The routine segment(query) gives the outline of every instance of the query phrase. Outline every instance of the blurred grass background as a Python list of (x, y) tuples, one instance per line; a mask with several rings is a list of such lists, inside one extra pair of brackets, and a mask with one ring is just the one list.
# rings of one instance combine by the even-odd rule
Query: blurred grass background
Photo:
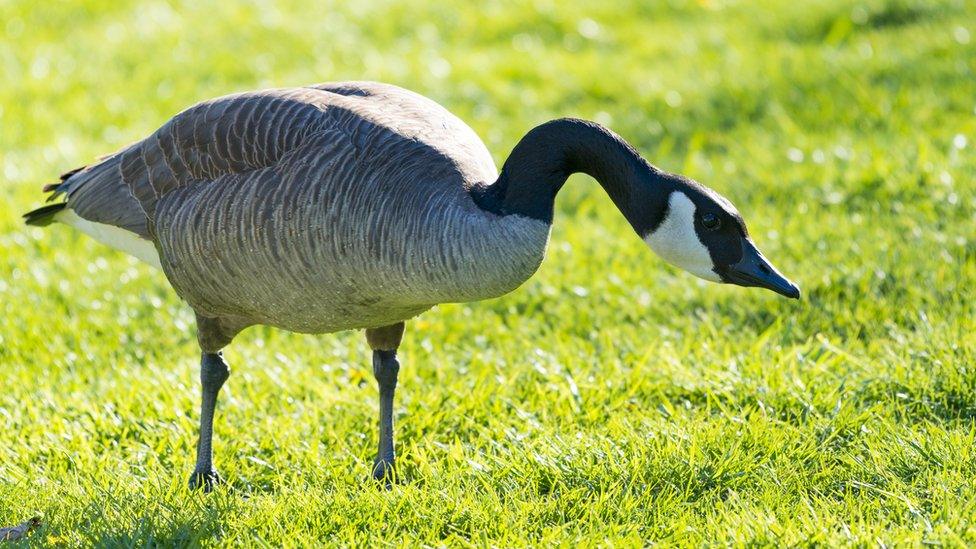
[[(965, 0), (561, 1), (453, 3), (360, 0), (355, 2), (0, 1), (0, 417), (0, 524), (13, 524), (38, 511), (46, 517), (34, 543), (64, 545), (386, 545), (771, 544), (976, 544), (976, 371), (976, 220), (974, 214), (976, 154), (976, 5)], [(551, 248), (541, 271), (520, 290), (494, 301), (440, 306), (408, 325), (397, 405), (399, 463), (408, 481), (387, 494), (366, 481), (375, 446), (376, 394), (361, 333), (301, 336), (257, 327), (242, 334), (228, 350), (233, 375), (222, 393), (216, 428), (216, 462), (230, 486), (207, 497), (185, 490), (196, 440), (198, 358), (191, 315), (160, 274), (63, 227), (26, 229), (18, 216), (41, 203), (40, 184), (151, 132), (177, 111), (206, 98), (242, 90), (348, 79), (382, 80), (426, 94), (458, 114), (483, 137), (499, 166), (522, 133), (551, 117), (578, 116), (603, 122), (628, 139), (656, 165), (700, 179), (737, 203), (763, 251), (805, 291), (800, 303), (758, 291), (709, 285), (666, 267), (645, 249), (595, 182), (577, 175), (560, 195)]]

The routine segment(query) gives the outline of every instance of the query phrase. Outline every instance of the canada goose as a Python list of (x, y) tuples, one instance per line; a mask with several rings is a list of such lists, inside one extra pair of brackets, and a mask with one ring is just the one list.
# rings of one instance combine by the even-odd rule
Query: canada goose
[(152, 135), (92, 165), (69, 172), (44, 189), (67, 200), (25, 214), (27, 224), (43, 226), (57, 220), (163, 270), (174, 289), (195, 310), (201, 358), (202, 406), (196, 465), (189, 485), (209, 489), (220, 479), (212, 463), (212, 421), (218, 393), (230, 373), (220, 351), (244, 328), (260, 324), (308, 334), (364, 328), (380, 393), (380, 438), (373, 476), (388, 479), (394, 462), (392, 410), (399, 365), (396, 355), (406, 321), (438, 303), (475, 301), (500, 296), (520, 286), (539, 268), (548, 242), (555, 196), (569, 175), (580, 171), (597, 179), (640, 237), (664, 260), (707, 280), (767, 288), (788, 297), (799, 298), (799, 290), (767, 262), (750, 239), (741, 216), (728, 200), (693, 180), (656, 169), (619, 136), (598, 124), (578, 119), (557, 119), (534, 128), (519, 141), (499, 174), (485, 146), (466, 124), (430, 99), (391, 85), (361, 81), (237, 94), (203, 102), (175, 116)]

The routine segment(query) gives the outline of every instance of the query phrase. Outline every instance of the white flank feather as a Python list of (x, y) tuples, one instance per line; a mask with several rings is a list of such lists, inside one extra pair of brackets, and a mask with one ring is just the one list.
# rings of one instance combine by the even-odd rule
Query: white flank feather
[(115, 249), (128, 254), (160, 270), (161, 266), (157, 251), (152, 242), (134, 233), (115, 226), (90, 221), (82, 218), (69, 208), (65, 208), (53, 217), (56, 221), (72, 227), (84, 233), (98, 241)]

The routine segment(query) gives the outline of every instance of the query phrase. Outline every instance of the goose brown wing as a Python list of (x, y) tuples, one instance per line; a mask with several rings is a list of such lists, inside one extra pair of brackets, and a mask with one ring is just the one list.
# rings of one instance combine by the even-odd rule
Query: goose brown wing
[[(30, 214), (55, 212), (66, 206), (87, 220), (119, 227), (147, 238), (157, 203), (165, 195), (179, 188), (210, 182), (273, 166), (290, 152), (307, 142), (308, 138), (336, 124), (328, 106), (337, 95), (313, 88), (295, 88), (283, 90), (270, 90), (226, 96), (198, 104), (178, 114), (150, 136), (94, 163), (65, 173), (59, 183), (46, 186), (50, 202), (62, 195), (67, 196), (67, 203), (46, 207)], [(36, 224), (45, 224), (49, 219), (37, 219)]]
[(200, 103), (178, 114), (148, 138), (121, 153), (120, 170), (122, 179), (148, 219), (153, 221), (158, 201), (169, 193), (185, 187), (210, 183), (232, 184), (236, 178), (226, 176), (241, 175), (271, 167), (307, 142), (311, 137), (333, 128), (335, 124), (330, 108), (330, 97), (322, 91), (306, 88), (271, 90), (228, 96)]
[(55, 195), (68, 194), (68, 205), (85, 219), (119, 226), (149, 239), (160, 200), (177, 189), (210, 184), (232, 184), (251, 172), (275, 167), (292, 152), (315, 139), (331, 135), (348, 142), (343, 147), (352, 147), (354, 159), (368, 164), (368, 171), (377, 174), (395, 175), (395, 179), (412, 183), (460, 172), (465, 183), (493, 180), (495, 172), (490, 156), (470, 129), (431, 100), (393, 86), (368, 82), (324, 83), (308, 87), (268, 90), (226, 96), (202, 102), (178, 114), (151, 135), (92, 166), (67, 174), (62, 183), (48, 187)]

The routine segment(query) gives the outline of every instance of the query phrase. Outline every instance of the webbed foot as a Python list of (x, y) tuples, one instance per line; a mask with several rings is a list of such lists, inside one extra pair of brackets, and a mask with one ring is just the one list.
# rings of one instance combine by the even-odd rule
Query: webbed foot
[(208, 471), (194, 471), (189, 480), (189, 488), (192, 490), (197, 490), (202, 488), (205, 493), (211, 492), (215, 486), (223, 483), (223, 480), (215, 469), (211, 469)]
[(372, 475), (373, 479), (379, 482), (381, 482), (386, 489), (391, 489), (397, 477), (395, 468), (393, 462), (384, 460), (377, 459), (374, 463)]

